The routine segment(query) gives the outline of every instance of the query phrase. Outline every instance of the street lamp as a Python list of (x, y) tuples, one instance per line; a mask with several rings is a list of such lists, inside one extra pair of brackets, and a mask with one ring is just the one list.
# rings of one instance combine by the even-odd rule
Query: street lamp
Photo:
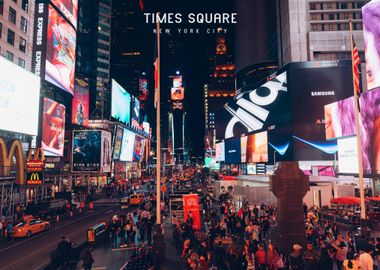
[(178, 69), (176, 72), (176, 75), (180, 75), (180, 71)]

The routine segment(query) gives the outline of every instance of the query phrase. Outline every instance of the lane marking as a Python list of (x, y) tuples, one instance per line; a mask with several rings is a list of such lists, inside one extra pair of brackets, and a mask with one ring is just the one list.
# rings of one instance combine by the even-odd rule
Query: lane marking
[(107, 211), (106, 210), (105, 214), (110, 213), (116, 211), (112, 209)]

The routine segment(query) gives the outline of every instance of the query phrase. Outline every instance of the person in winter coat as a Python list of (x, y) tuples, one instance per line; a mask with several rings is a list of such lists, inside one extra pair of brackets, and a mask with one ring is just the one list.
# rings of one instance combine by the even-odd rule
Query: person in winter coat
[(91, 248), (86, 248), (85, 250), (82, 258), (83, 262), (83, 268), (86, 270), (91, 270), (92, 268), (93, 262), (94, 264), (94, 259), (92, 253)]

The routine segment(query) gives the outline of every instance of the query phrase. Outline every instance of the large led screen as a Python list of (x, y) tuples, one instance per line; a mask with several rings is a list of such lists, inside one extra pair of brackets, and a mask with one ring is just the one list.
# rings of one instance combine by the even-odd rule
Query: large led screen
[(346, 174), (358, 173), (358, 169), (357, 140), (356, 136), (354, 137), (353, 137), (338, 139), (338, 155), (339, 173), (348, 173)]
[(46, 68), (45, 79), (51, 83), (57, 86), (73, 95), (74, 91), (75, 60), (76, 58), (76, 34), (75, 30), (53, 7), (49, 5), (48, 29), (47, 32), (46, 59)]
[(247, 174), (250, 175), (254, 175), (258, 174), (256, 172), (256, 164), (250, 163), (252, 164), (247, 164)]
[(225, 140), (225, 163), (229, 164), (232, 163), (240, 163), (241, 161), (241, 153), (240, 138), (230, 138), (232, 139)]
[(97, 172), (100, 170), (101, 156), (101, 131), (95, 130), (73, 130), (73, 138), (72, 161), (72, 172), (89, 171)]
[(217, 112), (215, 122), (216, 120), (216, 139), (218, 140), (226, 138), (237, 137), (244, 133), (250, 133), (264, 129), (274, 124), (289, 121), (289, 101), (287, 85), (287, 72), (283, 72), (264, 84), (250, 91), (245, 92), (239, 95), (234, 99), (226, 104), (223, 109), (229, 116), (225, 120), (225, 115), (221, 112)]
[(380, 0), (373, 0), (367, 4), (362, 8), (363, 26), (364, 33), (365, 49), (366, 61), (367, 83), (367, 89), (369, 90), (380, 87), (380, 30), (379, 26), (380, 22), (379, 20), (380, 16)]
[(38, 131), (39, 114), (40, 78), (37, 76), (0, 56), (0, 129), (4, 130), (32, 135), (37, 135)]
[(145, 140), (143, 137), (136, 135), (135, 138), (134, 144), (133, 157), (133, 161), (141, 161), (144, 155), (145, 144)]
[(246, 153), (246, 162), (250, 163), (263, 162), (267, 162), (268, 160), (268, 136), (266, 131), (247, 136)]
[(132, 132), (124, 128), (123, 137), (121, 149), (120, 158), (121, 161), (127, 161), (131, 162), (133, 159), (134, 145), (135, 137), (135, 133)]
[(119, 160), (120, 156), (122, 143), (123, 133), (124, 129), (120, 126), (117, 126), (115, 129), (114, 141), (113, 152), (113, 159), (115, 160)]
[(102, 141), (101, 144), (101, 171), (104, 172), (110, 172), (111, 170), (111, 134), (110, 132), (102, 131), (101, 136)]
[(215, 153), (216, 161), (220, 162), (225, 161), (225, 143), (223, 142), (219, 142), (221, 143), (216, 143), (215, 146)]
[(131, 97), (129, 93), (121, 86), (114, 80), (112, 78), (112, 96), (111, 115), (112, 117), (125, 124), (129, 124), (131, 119), (131, 113), (130, 115), (131, 105)]
[[(360, 96), (360, 121), (359, 125), (360, 129), (363, 171), (367, 175), (380, 175), (380, 118), (380, 87), (371, 91), (366, 92)], [(331, 137), (344, 137), (356, 135), (354, 102), (353, 98), (349, 98), (342, 101), (337, 102), (336, 105), (329, 105), (334, 108), (330, 114), (329, 126), (332, 131), (325, 131)]]
[(132, 126), (136, 127), (137, 129), (140, 125), (139, 126), (140, 114), (140, 102), (136, 97), (132, 97), (132, 110), (131, 114), (132, 120), (131, 122)]
[(78, 0), (51, 0), (51, 1), (64, 15), (73, 25), (76, 29), (77, 25), (77, 20), (78, 4)]
[(351, 61), (318, 61), (312, 62), (293, 63), (289, 65), (288, 76), (288, 86), (290, 90), (291, 102), (293, 149), (294, 160), (333, 160), (338, 147), (335, 142), (327, 142), (325, 136), (324, 111), (325, 105), (351, 96), (353, 94), (352, 75), (352, 68)]
[(140, 78), (139, 81), (139, 100), (142, 101), (146, 101), (148, 98), (149, 93), (148, 88), (148, 80), (144, 78)]
[(76, 78), (75, 80), (74, 91), (74, 96), (72, 100), (72, 123), (75, 124), (84, 126), (88, 126), (89, 110), (89, 87), (88, 82), (84, 81), (86, 80)]
[(44, 98), (42, 126), (42, 147), (44, 151), (45, 156), (63, 156), (64, 147), (65, 127), (65, 115), (66, 111), (65, 106), (55, 101), (51, 100), (47, 98)]

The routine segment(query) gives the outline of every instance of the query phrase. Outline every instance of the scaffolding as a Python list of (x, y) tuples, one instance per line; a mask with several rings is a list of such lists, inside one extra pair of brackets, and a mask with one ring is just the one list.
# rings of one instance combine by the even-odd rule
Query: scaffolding
[(0, 219), (8, 220), (12, 222), (16, 220), (16, 212), (15, 214), (16, 205), (20, 203), (20, 194), (18, 186), (15, 184), (16, 176), (15, 171), (11, 168), (6, 168), (2, 167), (0, 171), (0, 196), (1, 194), (0, 203)]

